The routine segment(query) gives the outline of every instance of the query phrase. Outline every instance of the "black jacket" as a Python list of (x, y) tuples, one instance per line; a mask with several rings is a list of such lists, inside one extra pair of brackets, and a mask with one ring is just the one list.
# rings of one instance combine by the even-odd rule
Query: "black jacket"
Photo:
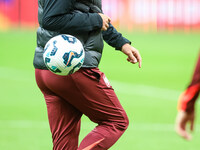
[(47, 69), (44, 63), (42, 55), (43, 55), (43, 49), (47, 41), (51, 38), (59, 34), (70, 34), (76, 37), (81, 41), (84, 46), (85, 52), (85, 58), (84, 63), (82, 67), (97, 67), (100, 61), (102, 53), (103, 47), (103, 40), (113, 47), (114, 47), (118, 50), (120, 50), (122, 46), (126, 43), (130, 43), (130, 41), (125, 38), (110, 24), (110, 25), (107, 31), (101, 31), (102, 23), (102, 19), (97, 13), (101, 12), (101, 0), (38, 0), (38, 20), (40, 26), (37, 31), (37, 46), (35, 50), (34, 63), (35, 68), (43, 69)]

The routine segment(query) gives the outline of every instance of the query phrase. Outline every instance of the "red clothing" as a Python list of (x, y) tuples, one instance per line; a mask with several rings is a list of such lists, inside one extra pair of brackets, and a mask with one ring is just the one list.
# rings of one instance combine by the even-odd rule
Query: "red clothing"
[(195, 103), (199, 95), (200, 87), (200, 52), (199, 55), (198, 59), (194, 72), (192, 79), (188, 87), (181, 95), (179, 99), (178, 109), (183, 110), (187, 112), (191, 112), (194, 111)]
[[(53, 140), (53, 144), (54, 150), (78, 150), (90, 150), (88, 149), (97, 150), (105, 150), (111, 147), (125, 131), (128, 125), (128, 118), (115, 93), (105, 76), (104, 73), (100, 72), (98, 68), (83, 68), (71, 75), (65, 76), (59, 76), (54, 74), (47, 70), (43, 70), (37, 69), (35, 70), (37, 84), (44, 95), (47, 107), (49, 123), (52, 134)], [(78, 137), (80, 129), (80, 121), (82, 114), (84, 114), (89, 117), (90, 120), (98, 124), (93, 131), (90, 132), (83, 140), (78, 149)]]

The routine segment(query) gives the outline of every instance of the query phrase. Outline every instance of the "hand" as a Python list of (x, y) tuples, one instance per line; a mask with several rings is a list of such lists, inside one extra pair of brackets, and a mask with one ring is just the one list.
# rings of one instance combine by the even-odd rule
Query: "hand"
[(139, 64), (139, 68), (141, 68), (142, 59), (138, 50), (131, 46), (131, 45), (127, 43), (123, 45), (122, 48), (122, 52), (128, 56), (127, 61), (129, 61), (129, 62), (134, 64), (138, 62)]
[(108, 29), (109, 25), (109, 24), (111, 20), (108, 16), (101, 13), (97, 13), (101, 16), (103, 22), (102, 27), (102, 29), (100, 30), (106, 31)]
[(194, 123), (195, 117), (194, 112), (190, 113), (188, 113), (184, 111), (179, 111), (181, 112), (178, 112), (176, 120), (176, 132), (182, 137), (187, 140), (191, 140), (192, 136), (186, 131), (186, 127), (187, 123), (190, 123), (190, 129), (192, 132), (194, 127)]

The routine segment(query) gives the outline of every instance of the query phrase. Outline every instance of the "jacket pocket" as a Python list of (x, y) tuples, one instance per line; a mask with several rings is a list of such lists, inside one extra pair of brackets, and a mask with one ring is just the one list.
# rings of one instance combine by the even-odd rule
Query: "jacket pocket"
[(82, 68), (83, 72), (83, 74), (84, 74), (88, 77), (93, 80), (99, 81), (101, 77), (101, 75), (100, 70), (99, 72), (97, 68)]

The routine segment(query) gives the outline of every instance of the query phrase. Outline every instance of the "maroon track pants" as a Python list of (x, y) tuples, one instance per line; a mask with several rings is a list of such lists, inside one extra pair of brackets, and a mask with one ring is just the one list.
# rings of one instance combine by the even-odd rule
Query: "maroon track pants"
[[(119, 138), (124, 132), (128, 126), (128, 118), (115, 93), (105, 76), (104, 73), (100, 72), (98, 68), (82, 68), (75, 73), (71, 75), (66, 76), (62, 76), (56, 75), (47, 70), (35, 69), (36, 81), (44, 96), (46, 102), (49, 122), (53, 140), (53, 149), (56, 150), (105, 150), (111, 147)], [(78, 139), (80, 128), (80, 122), (82, 114), (88, 116), (91, 121), (97, 123), (97, 125), (83, 140), (78, 148)]]

